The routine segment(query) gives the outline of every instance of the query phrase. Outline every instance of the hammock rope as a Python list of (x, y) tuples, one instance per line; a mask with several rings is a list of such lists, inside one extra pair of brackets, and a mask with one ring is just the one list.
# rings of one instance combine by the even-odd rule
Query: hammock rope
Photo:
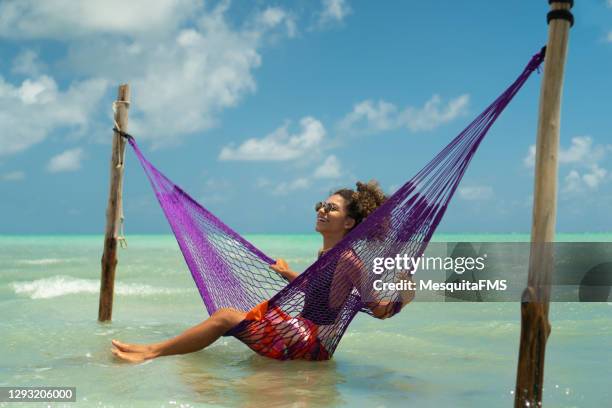
[(376, 317), (373, 305), (385, 305), (387, 312), (384, 317), (389, 317), (399, 312), (404, 304), (399, 292), (390, 290), (373, 291), (374, 280), (390, 283), (399, 281), (406, 271), (388, 270), (376, 276), (371, 270), (374, 258), (404, 254), (415, 258), (422, 255), (482, 140), (498, 117), (534, 71), (543, 63), (545, 50), (541, 49), (529, 62), (517, 79), (490, 105), (413, 177), (400, 188), (382, 205), (343, 238), (341, 242), (323, 255), (290, 283), (268, 267), (276, 262), (230, 228), (155, 168), (144, 156), (133, 137), (117, 129), (128, 140), (145, 171), (174, 233), (209, 315), (222, 308), (230, 308), (248, 312), (246, 319), (227, 333), (237, 338), (262, 355), (283, 360), (288, 359), (324, 360), (331, 358), (342, 336), (355, 315), (360, 311)]

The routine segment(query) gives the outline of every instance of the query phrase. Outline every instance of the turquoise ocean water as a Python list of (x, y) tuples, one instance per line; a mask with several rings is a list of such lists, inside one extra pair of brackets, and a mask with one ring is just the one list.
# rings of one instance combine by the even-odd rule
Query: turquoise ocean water
[[(207, 316), (173, 236), (130, 236), (128, 249), (120, 251), (112, 324), (97, 323), (100, 264), (102, 236), (0, 236), (0, 386), (77, 386), (77, 403), (64, 406), (249, 406), (282, 407), (286, 406), (443, 407), (512, 406), (520, 326), (519, 303), (414, 302), (395, 318), (382, 321), (364, 315), (356, 317), (331, 361), (318, 363), (294, 361), (280, 362), (259, 357), (233, 338), (223, 338), (206, 350), (192, 354), (162, 358), (136, 365), (118, 362), (110, 352), (112, 337), (131, 342), (155, 342), (175, 335)], [(558, 407), (599, 407), (611, 405), (612, 339), (612, 303), (552, 303), (550, 319), (553, 329), (547, 348), (544, 405)], [(271, 257), (284, 257), (295, 270), (302, 270), (313, 261), (321, 239), (316, 235), (269, 236), (258, 235), (247, 237)], [(524, 235), (438, 235), (437, 240), (462, 241), (521, 241), (529, 239)], [(557, 237), (563, 241), (612, 241), (612, 235), (576, 234)]]

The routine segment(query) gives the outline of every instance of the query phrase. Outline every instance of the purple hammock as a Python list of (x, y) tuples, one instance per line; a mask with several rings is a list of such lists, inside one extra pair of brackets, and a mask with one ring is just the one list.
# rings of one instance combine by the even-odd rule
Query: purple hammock
[(533, 57), (516, 80), (421, 170), (393, 194), (389, 199), (348, 234), (331, 250), (323, 255), (290, 283), (268, 267), (276, 262), (226, 225), (155, 168), (144, 156), (133, 138), (123, 133), (127, 137), (146, 173), (174, 233), (209, 315), (223, 307), (249, 312), (245, 320), (225, 334), (235, 336), (259, 354), (281, 360), (292, 359), (324, 360), (331, 358), (349, 324), (359, 311), (373, 315), (373, 305), (383, 305), (387, 311), (384, 317), (390, 317), (401, 310), (402, 300), (399, 292), (389, 290), (373, 291), (372, 281), (397, 282), (404, 276), (396, 270), (389, 270), (377, 276), (371, 270), (374, 258), (406, 254), (410, 257), (418, 257), (423, 254), (474, 154), (489, 129), (531, 74), (544, 60), (544, 49)]

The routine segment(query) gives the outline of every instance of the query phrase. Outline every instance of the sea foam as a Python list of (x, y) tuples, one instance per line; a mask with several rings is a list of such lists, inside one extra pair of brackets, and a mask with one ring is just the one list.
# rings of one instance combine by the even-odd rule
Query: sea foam
[(41, 259), (32, 259), (20, 260), (16, 262), (23, 265), (50, 265), (61, 264), (59, 263), (65, 262), (65, 260), (54, 258), (45, 258)]
[[(33, 299), (45, 299), (74, 294), (98, 294), (100, 290), (100, 280), (75, 278), (74, 277), (58, 275), (52, 277), (27, 281), (13, 282), (9, 284), (16, 294), (25, 295)], [(133, 295), (146, 296), (162, 294), (174, 294), (187, 292), (187, 289), (165, 288), (156, 287), (146, 284), (117, 282), (115, 286), (115, 293), (118, 295)]]

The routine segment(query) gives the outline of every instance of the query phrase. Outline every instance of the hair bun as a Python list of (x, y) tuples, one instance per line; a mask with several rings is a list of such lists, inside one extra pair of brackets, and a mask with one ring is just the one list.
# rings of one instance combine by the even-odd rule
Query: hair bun
[(385, 195), (378, 181), (374, 180), (371, 180), (366, 183), (359, 181), (356, 184), (357, 190), (356, 199), (364, 218), (366, 217), (385, 201), (387, 197)]
[(359, 181), (356, 184), (356, 190), (346, 188), (338, 190), (334, 193), (341, 196), (346, 202), (347, 215), (356, 221), (355, 225), (357, 225), (383, 203), (387, 198), (376, 180), (371, 180), (366, 183)]

